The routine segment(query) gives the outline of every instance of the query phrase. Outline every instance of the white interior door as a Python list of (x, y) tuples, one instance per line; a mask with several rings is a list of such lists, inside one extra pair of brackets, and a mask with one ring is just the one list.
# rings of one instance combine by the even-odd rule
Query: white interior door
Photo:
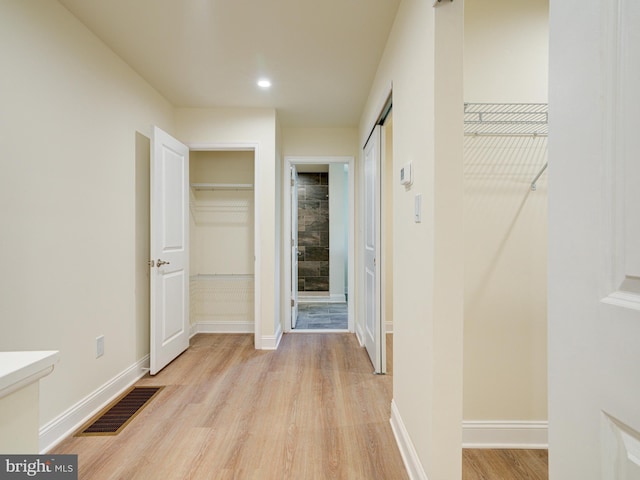
[(640, 476), (640, 163), (638, 135), (640, 128), (640, 29), (640, 3), (636, 0), (603, 1), (587, 0), (580, 3), (580, 18), (576, 22), (575, 2), (556, 2), (551, 17), (549, 184), (549, 461), (551, 480), (638, 480)]
[(151, 277), (150, 373), (154, 375), (181, 353), (188, 348), (189, 340), (189, 213), (189, 152), (188, 148), (155, 126), (153, 132), (151, 162), (151, 238), (150, 242), (151, 262)]
[(381, 320), (380, 269), (380, 218), (380, 204), (381, 198), (380, 177), (381, 155), (381, 127), (377, 125), (364, 148), (364, 275), (364, 305), (365, 323), (364, 328), (365, 346), (374, 367), (374, 373), (386, 373), (385, 342)]
[(295, 164), (290, 167), (291, 177), (291, 188), (290, 192), (291, 204), (291, 327), (296, 328), (298, 313), (298, 259), (299, 255), (298, 242), (298, 174)]

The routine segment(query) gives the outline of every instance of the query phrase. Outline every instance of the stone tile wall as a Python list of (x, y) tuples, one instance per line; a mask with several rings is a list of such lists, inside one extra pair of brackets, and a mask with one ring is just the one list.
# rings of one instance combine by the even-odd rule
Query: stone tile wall
[(298, 267), (298, 292), (329, 292), (329, 200), (328, 173), (298, 173), (298, 243), (300, 253)]

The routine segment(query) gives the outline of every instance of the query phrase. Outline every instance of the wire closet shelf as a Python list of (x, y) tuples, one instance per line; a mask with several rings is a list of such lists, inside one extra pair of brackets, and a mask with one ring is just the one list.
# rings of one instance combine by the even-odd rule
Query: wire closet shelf
[[(548, 104), (544, 103), (464, 103), (464, 136), (483, 137), (548, 137)], [(530, 185), (531, 190), (535, 191), (537, 187), (537, 182), (548, 166), (548, 162), (545, 163), (534, 178)]]
[(548, 104), (544, 103), (464, 103), (464, 135), (472, 136), (548, 136)]

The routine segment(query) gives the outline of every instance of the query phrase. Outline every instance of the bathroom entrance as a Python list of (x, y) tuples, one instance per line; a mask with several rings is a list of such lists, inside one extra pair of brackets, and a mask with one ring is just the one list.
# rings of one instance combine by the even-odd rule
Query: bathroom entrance
[(285, 327), (287, 331), (353, 331), (351, 324), (350, 290), (353, 284), (353, 244), (353, 219), (352, 157), (304, 157), (286, 159), (285, 171), (289, 177), (286, 182), (289, 192), (284, 195), (286, 215), (285, 238), (290, 239), (291, 255), (285, 255), (289, 262), (287, 268), (291, 273), (288, 277), (288, 289), (291, 307)]

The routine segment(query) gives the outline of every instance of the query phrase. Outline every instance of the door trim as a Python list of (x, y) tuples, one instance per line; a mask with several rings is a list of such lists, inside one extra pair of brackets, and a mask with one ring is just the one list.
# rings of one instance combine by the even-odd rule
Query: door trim
[(237, 143), (186, 143), (190, 151), (254, 151), (254, 345), (256, 349), (262, 349), (263, 345), (261, 314), (262, 303), (261, 298), (261, 250), (260, 211), (257, 207), (260, 203), (260, 196), (261, 192), (260, 185), (260, 149), (258, 143), (248, 142), (241, 142)]
[[(290, 252), (291, 224), (291, 202), (289, 193), (290, 183), (289, 178), (290, 167), (294, 165), (315, 164), (348, 164), (349, 171), (348, 180), (348, 208), (350, 221), (348, 223), (348, 284), (347, 288), (349, 300), (348, 305), (348, 332), (354, 332), (355, 304), (354, 290), (355, 280), (355, 171), (355, 158), (351, 156), (285, 156), (283, 169), (283, 232), (281, 237), (285, 240), (283, 244), (286, 251)], [(290, 275), (284, 275), (284, 284), (282, 298), (283, 305), (287, 305), (291, 296), (292, 288)], [(291, 312), (290, 308), (284, 308), (284, 332), (291, 332)], [(288, 273), (291, 269), (291, 262), (290, 255), (283, 255), (284, 259), (283, 271)]]

